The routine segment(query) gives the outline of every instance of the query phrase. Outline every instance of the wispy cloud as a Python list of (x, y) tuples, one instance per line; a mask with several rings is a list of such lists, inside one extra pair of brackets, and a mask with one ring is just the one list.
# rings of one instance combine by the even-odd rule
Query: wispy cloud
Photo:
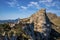
[(40, 0), (39, 3), (43, 4), (48, 7), (55, 5), (55, 3), (51, 3), (54, 1), (52, 0)]
[(16, 1), (18, 0), (11, 0), (6, 3), (11, 7), (19, 6), (18, 2)]
[(38, 2), (30, 2), (28, 5), (28, 7), (33, 7), (36, 6), (34, 7), (39, 8), (39, 6)]
[(20, 8), (26, 10), (27, 8), (27, 7), (23, 5), (21, 7), (17, 0), (11, 0), (6, 3), (11, 7), (15, 7), (19, 9), (20, 11)]
[(21, 6), (18, 2), (17, 0), (11, 0), (6, 3), (11, 7), (17, 7), (19, 10), (19, 8), (27, 10), (26, 9), (33, 7), (32, 8), (34, 7), (36, 9), (40, 9), (40, 8), (42, 4), (45, 8), (49, 8), (56, 7), (58, 9), (60, 9), (60, 6), (58, 5), (60, 2), (58, 0), (57, 2), (53, 0), (39, 0), (38, 2), (32, 1), (30, 1), (27, 5), (23, 5)]
[(25, 6), (19, 6), (23, 9), (27, 9), (27, 7)]
[(39, 2), (28, 2), (30, 3), (25, 6), (23, 5), (24, 6), (20, 6), (20, 8), (25, 9), (25, 10), (31, 7), (35, 7), (35, 8), (39, 9), (40, 7), (38, 3)]
[(49, 8), (53, 7), (57, 7), (55, 8), (60, 9), (60, 5), (59, 7), (60, 2), (57, 0), (58, 1), (50, 0), (39, 0), (39, 3), (44, 5), (48, 8), (51, 7)]
[(39, 2), (52, 2), (54, 0), (39, 0)]
[(27, 5), (30, 6), (34, 6), (32, 5), (39, 6), (38, 3), (39, 2), (29, 2), (31, 3)]

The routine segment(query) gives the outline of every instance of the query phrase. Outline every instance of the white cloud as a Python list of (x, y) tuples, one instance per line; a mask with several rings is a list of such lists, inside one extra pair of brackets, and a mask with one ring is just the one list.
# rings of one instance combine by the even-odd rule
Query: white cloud
[(27, 9), (27, 7), (23, 6), (19, 6), (23, 9)]
[(35, 1), (29, 2), (30, 3), (25, 6), (23, 4), (21, 7), (17, 0), (11, 0), (7, 2), (7, 4), (11, 7), (17, 7), (18, 9), (22, 8), (20, 9), (26, 9), (32, 7), (36, 7), (38, 10), (40, 8), (38, 2), (33, 2)]
[(29, 2), (31, 3), (27, 5), (30, 6), (34, 6), (32, 5), (38, 6), (38, 3), (36, 2)]
[(56, 6), (56, 2), (52, 0), (40, 0), (39, 3), (45, 5), (47, 7), (49, 7)]
[(25, 6), (24, 5), (17, 8), (25, 9), (25, 10), (31, 7), (37, 7), (35, 8), (39, 9), (39, 6), (38, 2), (31, 2)]
[(20, 7), (22, 9), (27, 9), (27, 7), (23, 5), (24, 6), (20, 6), (20, 4), (18, 4), (17, 0), (11, 0), (7, 2), (10, 7), (15, 7), (19, 9), (20, 11)]
[(39, 2), (49, 2), (49, 3), (53, 1), (54, 0), (39, 0)]
[(11, 0), (6, 3), (11, 7), (19, 6), (18, 2), (16, 1), (18, 0)]
[(8, 2), (8, 3), (10, 7), (14, 7), (15, 5), (15, 3), (13, 2)]
[(52, 2), (54, 0), (45, 0), (48, 2)]
[(39, 4), (43, 5), (44, 7), (48, 9), (52, 8), (53, 9), (54, 8), (58, 10), (60, 10), (60, 1), (56, 0), (57, 1), (51, 0), (39, 0)]
[[(58, 4), (58, 0), (57, 2), (52, 0), (40, 0), (37, 2), (31, 1), (33, 2), (28, 2), (30, 3), (24, 6), (23, 4), (21, 7), (17, 0), (11, 0), (7, 2), (10, 7), (17, 7), (18, 9), (22, 8), (20, 9), (26, 9), (32, 7), (32, 8), (35, 7), (33, 8), (37, 9), (35, 8), (40, 9), (41, 6), (39, 5), (42, 5), (46, 8), (56, 7), (56, 8), (60, 9), (60, 6)], [(59, 3), (60, 3), (60, 2), (59, 1)]]
[(34, 7), (39, 8), (39, 6), (38, 2), (30, 2), (28, 5), (28, 7), (33, 7), (36, 6)]

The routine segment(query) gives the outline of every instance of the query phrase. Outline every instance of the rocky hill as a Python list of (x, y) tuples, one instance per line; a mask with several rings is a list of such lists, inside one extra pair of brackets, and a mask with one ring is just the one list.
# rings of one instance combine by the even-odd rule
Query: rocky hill
[[(57, 16), (56, 14), (53, 14), (53, 13), (46, 13), (46, 9), (42, 9), (37, 12), (36, 13), (31, 15), (29, 18), (21, 19), (21, 22), (22, 22), (26, 24), (27, 23), (28, 24), (34, 23), (34, 27), (33, 30), (34, 30), (34, 32), (30, 32), (30, 33), (32, 33), (33, 35), (31, 36), (33, 40), (37, 39), (37, 40), (40, 40), (40, 37), (42, 37), (43, 40), (45, 39), (45, 40), (49, 40), (49, 38), (50, 38), (50, 40), (57, 40), (57, 37), (59, 39), (60, 38), (60, 17)], [(36, 35), (34, 35), (34, 32), (35, 32)], [(30, 36), (31, 34), (28, 33)], [(49, 37), (51, 36), (52, 38)], [(36, 32), (38, 32), (37, 34)], [(51, 33), (54, 32), (54, 33)], [(51, 35), (49, 36), (49, 35)], [(28, 30), (29, 30), (29, 29)], [(28, 31), (29, 32), (29, 31)], [(52, 36), (53, 35), (53, 36)]]
[[(0, 25), (0, 30), (3, 30), (1, 31), (0, 35), (2, 34), (3, 35), (4, 34), (6, 36), (6, 35), (9, 35), (8, 38), (10, 38), (11, 39), (13, 37), (14, 40), (60, 40), (60, 17), (55, 14), (49, 13), (46, 12), (46, 9), (42, 9), (38, 11), (35, 14), (33, 14), (30, 17), (27, 18), (24, 18), (24, 19), (19, 19), (19, 21), (17, 23), (15, 23), (15, 26), (11, 27), (8, 24), (2, 24)], [(10, 36), (11, 32), (13, 32), (12, 36)], [(6, 38), (7, 39), (7, 37)], [(4, 26), (4, 27), (3, 26)], [(2, 28), (3, 27), (3, 28)], [(15, 38), (16, 37), (16, 38)], [(0, 39), (1, 39), (1, 38)]]
[(55, 14), (51, 13), (47, 13), (48, 16), (51, 21), (55, 26), (53, 27), (56, 31), (60, 33), (60, 17)]

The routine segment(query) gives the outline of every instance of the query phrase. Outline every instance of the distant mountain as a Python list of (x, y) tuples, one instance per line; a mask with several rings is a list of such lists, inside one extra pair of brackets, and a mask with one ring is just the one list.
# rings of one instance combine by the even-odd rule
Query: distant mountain
[(11, 22), (12, 23), (17, 23), (19, 21), (19, 17), (18, 19), (12, 20), (0, 20), (0, 24)]

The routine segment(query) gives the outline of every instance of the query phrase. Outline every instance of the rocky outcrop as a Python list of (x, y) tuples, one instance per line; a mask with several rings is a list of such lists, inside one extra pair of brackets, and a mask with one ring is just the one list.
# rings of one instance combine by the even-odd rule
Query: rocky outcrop
[[(40, 10), (36, 13), (31, 16), (31, 17), (24, 19), (23, 19), (20, 21), (26, 24), (27, 24), (25, 28), (24, 28), (26, 33), (27, 33), (29, 36), (30, 34), (32, 39), (30, 40), (48, 40), (50, 36), (51, 28), (51, 24), (49, 19), (47, 15), (46, 14), (46, 9), (42, 9)], [(32, 23), (33, 23), (33, 24), (32, 25)], [(32, 26), (33, 25), (35, 26)]]
[[(46, 9), (42, 9), (40, 10), (34, 14), (29, 17), (30, 18), (18, 19), (18, 22), (16, 23), (10, 23), (4, 24), (0, 24), (0, 32), (1, 30), (0, 35), (0, 40), (10, 40), (8, 39), (13, 40), (56, 40), (56, 39), (59, 40), (60, 40), (60, 28), (59, 30), (60, 26), (60, 20), (59, 22), (60, 18), (60, 17), (59, 17), (54, 14), (48, 13), (50, 14), (46, 14)], [(50, 23), (50, 21), (51, 21), (51, 22)], [(9, 24), (9, 25), (8, 26), (8, 24)], [(55, 24), (56, 24), (56, 25), (55, 26)], [(57, 25), (59, 26), (56, 26)], [(2, 36), (3, 36), (3, 37), (2, 38)], [(57, 39), (57, 38), (58, 38), (59, 39)]]

